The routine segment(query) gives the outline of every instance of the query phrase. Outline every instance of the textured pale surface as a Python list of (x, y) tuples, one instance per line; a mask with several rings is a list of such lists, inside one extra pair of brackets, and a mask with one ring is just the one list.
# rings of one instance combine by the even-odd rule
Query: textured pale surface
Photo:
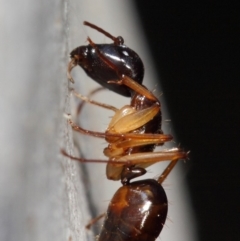
[(39, 241), (48, 240), (67, 240), (71, 236), (76, 240), (84, 240), (85, 230), (82, 224), (89, 219), (82, 189), (82, 184), (79, 174), (79, 169), (75, 163), (64, 160), (59, 152), (61, 146), (72, 143), (68, 141), (73, 138), (68, 134), (66, 122), (63, 117), (63, 112), (67, 111), (67, 84), (65, 70), (68, 59), (66, 52), (66, 44), (63, 3), (59, 1), (31, 1), (17, 2), (5, 1), (1, 6), (1, 39), (0, 43), (1, 53), (1, 69), (0, 108), (1, 112), (0, 157), (1, 166), (0, 171), (0, 240), (18, 241), (29, 240)]
[[(146, 71), (144, 82), (150, 89), (154, 89), (154, 79), (152, 66), (144, 43), (144, 38), (136, 27), (138, 22), (128, 1), (114, 1), (110, 0), (94, 1), (44, 1), (34, 2), (29, 0), (22, 2), (1, 1), (0, 18), (0, 29), (1, 33), (0, 50), (1, 54), (0, 73), (1, 82), (0, 95), (1, 130), (0, 139), (0, 240), (17, 241), (32, 240), (36, 241), (57, 240), (85, 240), (88, 233), (91, 237), (91, 232), (86, 232), (84, 226), (89, 219), (87, 197), (91, 197), (92, 201), (91, 205), (96, 207), (96, 213), (100, 213), (106, 210), (109, 200), (120, 184), (108, 181), (105, 177), (105, 165), (99, 164), (92, 164), (84, 165), (81, 169), (76, 163), (67, 160), (59, 154), (59, 148), (65, 146), (72, 154), (72, 132), (63, 117), (63, 113), (73, 113), (75, 101), (73, 97), (70, 111), (69, 107), (68, 84), (66, 78), (66, 67), (70, 50), (85, 43), (88, 35), (97, 42), (110, 42), (105, 37), (88, 28), (82, 26), (82, 21), (87, 20), (100, 26), (115, 35), (122, 35), (127, 45), (132, 47), (144, 60)], [(181, 189), (185, 183), (175, 175), (179, 171), (174, 171), (166, 182), (167, 195), (171, 203), (169, 209), (172, 222), (168, 222), (161, 235), (161, 240), (193, 240), (190, 223), (191, 219), (186, 208), (187, 201), (178, 197), (186, 197), (186, 193)], [(83, 112), (80, 122), (84, 127), (95, 130), (104, 131), (112, 114), (98, 108), (88, 106)], [(104, 141), (74, 134), (74, 140), (78, 143), (79, 151), (88, 158), (103, 158), (102, 151), (105, 145)], [(97, 86), (93, 81), (88, 79), (79, 67), (73, 70), (73, 75), (77, 82), (74, 87), (84, 95)], [(119, 106), (128, 103), (128, 99), (106, 92), (96, 95), (94, 99)], [(162, 166), (154, 166), (150, 168), (150, 178), (160, 174)], [(164, 109), (164, 119), (168, 118)], [(94, 241), (94, 236), (89, 238)], [(90, 172), (93, 168), (94, 173)]]

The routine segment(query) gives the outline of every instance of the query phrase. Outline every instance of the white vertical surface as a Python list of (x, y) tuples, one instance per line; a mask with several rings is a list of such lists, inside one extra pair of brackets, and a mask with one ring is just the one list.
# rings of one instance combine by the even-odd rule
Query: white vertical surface
[[(126, 0), (118, 1), (110, 0), (92, 1), (74, 0), (64, 1), (48, 1), (34, 2), (27, 0), (22, 2), (1, 1), (0, 18), (0, 29), (1, 33), (0, 48), (1, 53), (0, 74), (1, 81), (0, 96), (1, 125), (0, 140), (0, 240), (70, 240), (84, 240), (88, 233), (83, 227), (89, 219), (88, 208), (88, 202), (85, 197), (90, 191), (93, 203), (99, 213), (105, 211), (109, 201), (120, 184), (106, 180), (105, 173), (105, 165), (97, 164), (88, 164), (90, 184), (84, 178), (88, 171), (82, 173), (77, 164), (62, 157), (59, 153), (59, 149), (63, 146), (72, 152), (72, 132), (63, 117), (63, 113), (73, 112), (76, 99), (72, 97), (71, 111), (69, 107), (68, 85), (66, 77), (66, 67), (68, 60), (68, 53), (77, 46), (87, 44), (86, 39), (88, 35), (97, 43), (110, 42), (107, 38), (97, 32), (81, 25), (84, 20), (94, 23), (116, 36), (120, 35), (124, 37), (126, 45), (135, 50), (141, 57), (145, 65), (145, 72), (144, 84), (150, 89), (154, 89), (156, 81), (144, 37), (138, 27), (138, 22), (132, 5)], [(170, 202), (169, 209), (169, 219), (160, 236), (161, 240), (194, 240), (193, 220), (188, 207), (187, 193), (184, 188), (184, 178), (181, 174), (177, 167), (164, 184)], [(86, 105), (79, 121), (85, 127), (93, 130), (104, 131), (108, 123), (112, 113), (99, 108)], [(79, 135), (74, 133), (74, 139), (83, 155), (88, 158), (98, 158), (105, 159), (102, 153), (105, 144), (103, 140)], [(88, 78), (80, 68), (75, 68), (73, 74), (76, 81), (75, 87), (81, 94), (86, 95), (98, 85)], [(107, 91), (96, 95), (94, 99), (113, 104), (118, 107), (128, 103), (128, 99)], [(163, 169), (162, 165), (157, 164), (149, 168), (150, 178), (160, 174)], [(160, 98), (163, 105), (163, 118), (167, 119), (167, 112), (164, 108), (164, 99)]]
[(64, 4), (60, 1), (26, 1), (5, 1), (1, 3), (0, 18), (1, 39), (0, 44), (1, 54), (0, 75), (1, 81), (0, 96), (1, 100), (0, 105), (1, 118), (0, 149), (0, 241), (19, 241), (32, 240), (37, 241), (68, 240), (71, 235), (74, 240), (85, 240), (86, 233), (82, 223), (88, 220), (85, 195), (81, 195), (82, 184), (77, 167), (73, 162), (64, 160), (59, 151), (68, 140), (70, 146), (72, 138), (66, 131), (68, 127), (62, 113), (68, 108), (67, 93), (66, 66), (68, 59), (66, 52), (66, 42), (64, 18)]

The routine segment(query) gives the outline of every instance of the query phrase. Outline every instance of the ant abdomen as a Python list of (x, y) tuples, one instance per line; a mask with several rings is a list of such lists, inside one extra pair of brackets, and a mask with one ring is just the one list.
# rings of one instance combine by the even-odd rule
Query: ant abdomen
[(103, 227), (99, 237), (98, 241), (104, 241), (108, 240), (115, 241), (121, 241), (125, 240), (132, 241), (154, 241), (159, 235), (164, 225), (166, 219), (168, 208), (168, 203), (166, 194), (162, 186), (154, 179), (143, 180), (138, 181), (125, 185), (119, 188), (113, 197), (109, 205)]

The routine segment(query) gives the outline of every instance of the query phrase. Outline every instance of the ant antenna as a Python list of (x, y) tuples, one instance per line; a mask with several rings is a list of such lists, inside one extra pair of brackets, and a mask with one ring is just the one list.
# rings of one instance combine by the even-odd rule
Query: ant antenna
[(103, 34), (109, 38), (113, 40), (115, 45), (122, 45), (124, 43), (124, 39), (120, 36), (116, 37), (112, 36), (111, 34), (99, 27), (93, 24), (86, 21), (84, 21), (83, 24), (92, 28)]

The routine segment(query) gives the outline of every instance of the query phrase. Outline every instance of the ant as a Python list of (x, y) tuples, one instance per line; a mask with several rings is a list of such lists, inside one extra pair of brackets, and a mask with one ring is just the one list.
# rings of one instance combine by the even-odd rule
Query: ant
[[(67, 74), (70, 81), (74, 82), (70, 72), (77, 65), (81, 66), (89, 76), (103, 86), (121, 95), (131, 97), (130, 105), (126, 105), (119, 109), (107, 104), (100, 103), (89, 99), (75, 92), (75, 95), (84, 101), (113, 111), (115, 112), (105, 133), (87, 130), (75, 124), (69, 118), (69, 123), (74, 130), (87, 135), (103, 138), (110, 144), (104, 149), (104, 153), (108, 158), (106, 172), (107, 178), (111, 180), (120, 180), (124, 165), (129, 163), (134, 167), (140, 167), (145, 168), (157, 162), (162, 161), (169, 160), (173, 161), (186, 158), (186, 153), (178, 148), (174, 148), (157, 152), (153, 152), (156, 145), (163, 145), (164, 143), (173, 139), (171, 135), (162, 134), (161, 125), (161, 105), (159, 100), (142, 84), (144, 72), (144, 66), (140, 57), (132, 50), (124, 45), (124, 40), (121, 36), (115, 37), (104, 30), (95, 25), (85, 21), (84, 25), (88, 26), (98, 31), (114, 41), (110, 44), (96, 44), (88, 37), (89, 45), (77, 47), (70, 53), (71, 61), (69, 62)], [(62, 150), (63, 154), (75, 160), (82, 162), (102, 162), (99, 160), (88, 160), (81, 158), (72, 157)]]
[[(110, 44), (96, 44), (88, 37), (89, 45), (76, 48), (70, 54), (71, 60), (68, 66), (68, 79), (72, 82), (74, 82), (70, 72), (77, 64), (83, 68), (87, 75), (104, 87), (121, 95), (131, 98), (130, 104), (118, 109), (113, 106), (94, 101), (75, 92), (74, 94), (86, 103), (90, 103), (115, 112), (105, 133), (87, 130), (73, 123), (71, 119), (67, 120), (74, 130), (87, 135), (103, 138), (110, 144), (104, 149), (104, 153), (110, 160), (90, 160), (82, 158), (73, 157), (62, 150), (62, 154), (74, 160), (82, 162), (92, 162), (107, 163), (107, 169), (106, 174), (108, 179), (115, 180), (121, 180), (123, 186), (119, 188), (113, 197), (109, 205), (102, 230), (97, 241), (110, 240), (114, 241), (121, 240), (126, 240), (130, 241), (143, 240), (154, 241), (159, 235), (162, 229), (166, 219), (168, 208), (168, 203), (166, 194), (161, 184), (173, 169), (179, 159), (187, 159), (187, 153), (178, 148), (169, 149), (157, 152), (153, 152), (155, 147), (173, 139), (171, 135), (162, 134), (161, 125), (162, 118), (161, 113), (161, 105), (157, 97), (142, 84), (144, 73), (144, 66), (140, 57), (131, 49), (124, 45), (124, 41), (121, 36), (115, 37), (97, 26), (88, 22), (84, 22), (84, 25), (88, 26), (98, 31), (114, 41)], [(147, 172), (145, 168), (157, 162), (166, 160), (171, 161), (165, 170), (156, 180), (152, 179), (130, 182), (134, 178), (144, 175)]]

